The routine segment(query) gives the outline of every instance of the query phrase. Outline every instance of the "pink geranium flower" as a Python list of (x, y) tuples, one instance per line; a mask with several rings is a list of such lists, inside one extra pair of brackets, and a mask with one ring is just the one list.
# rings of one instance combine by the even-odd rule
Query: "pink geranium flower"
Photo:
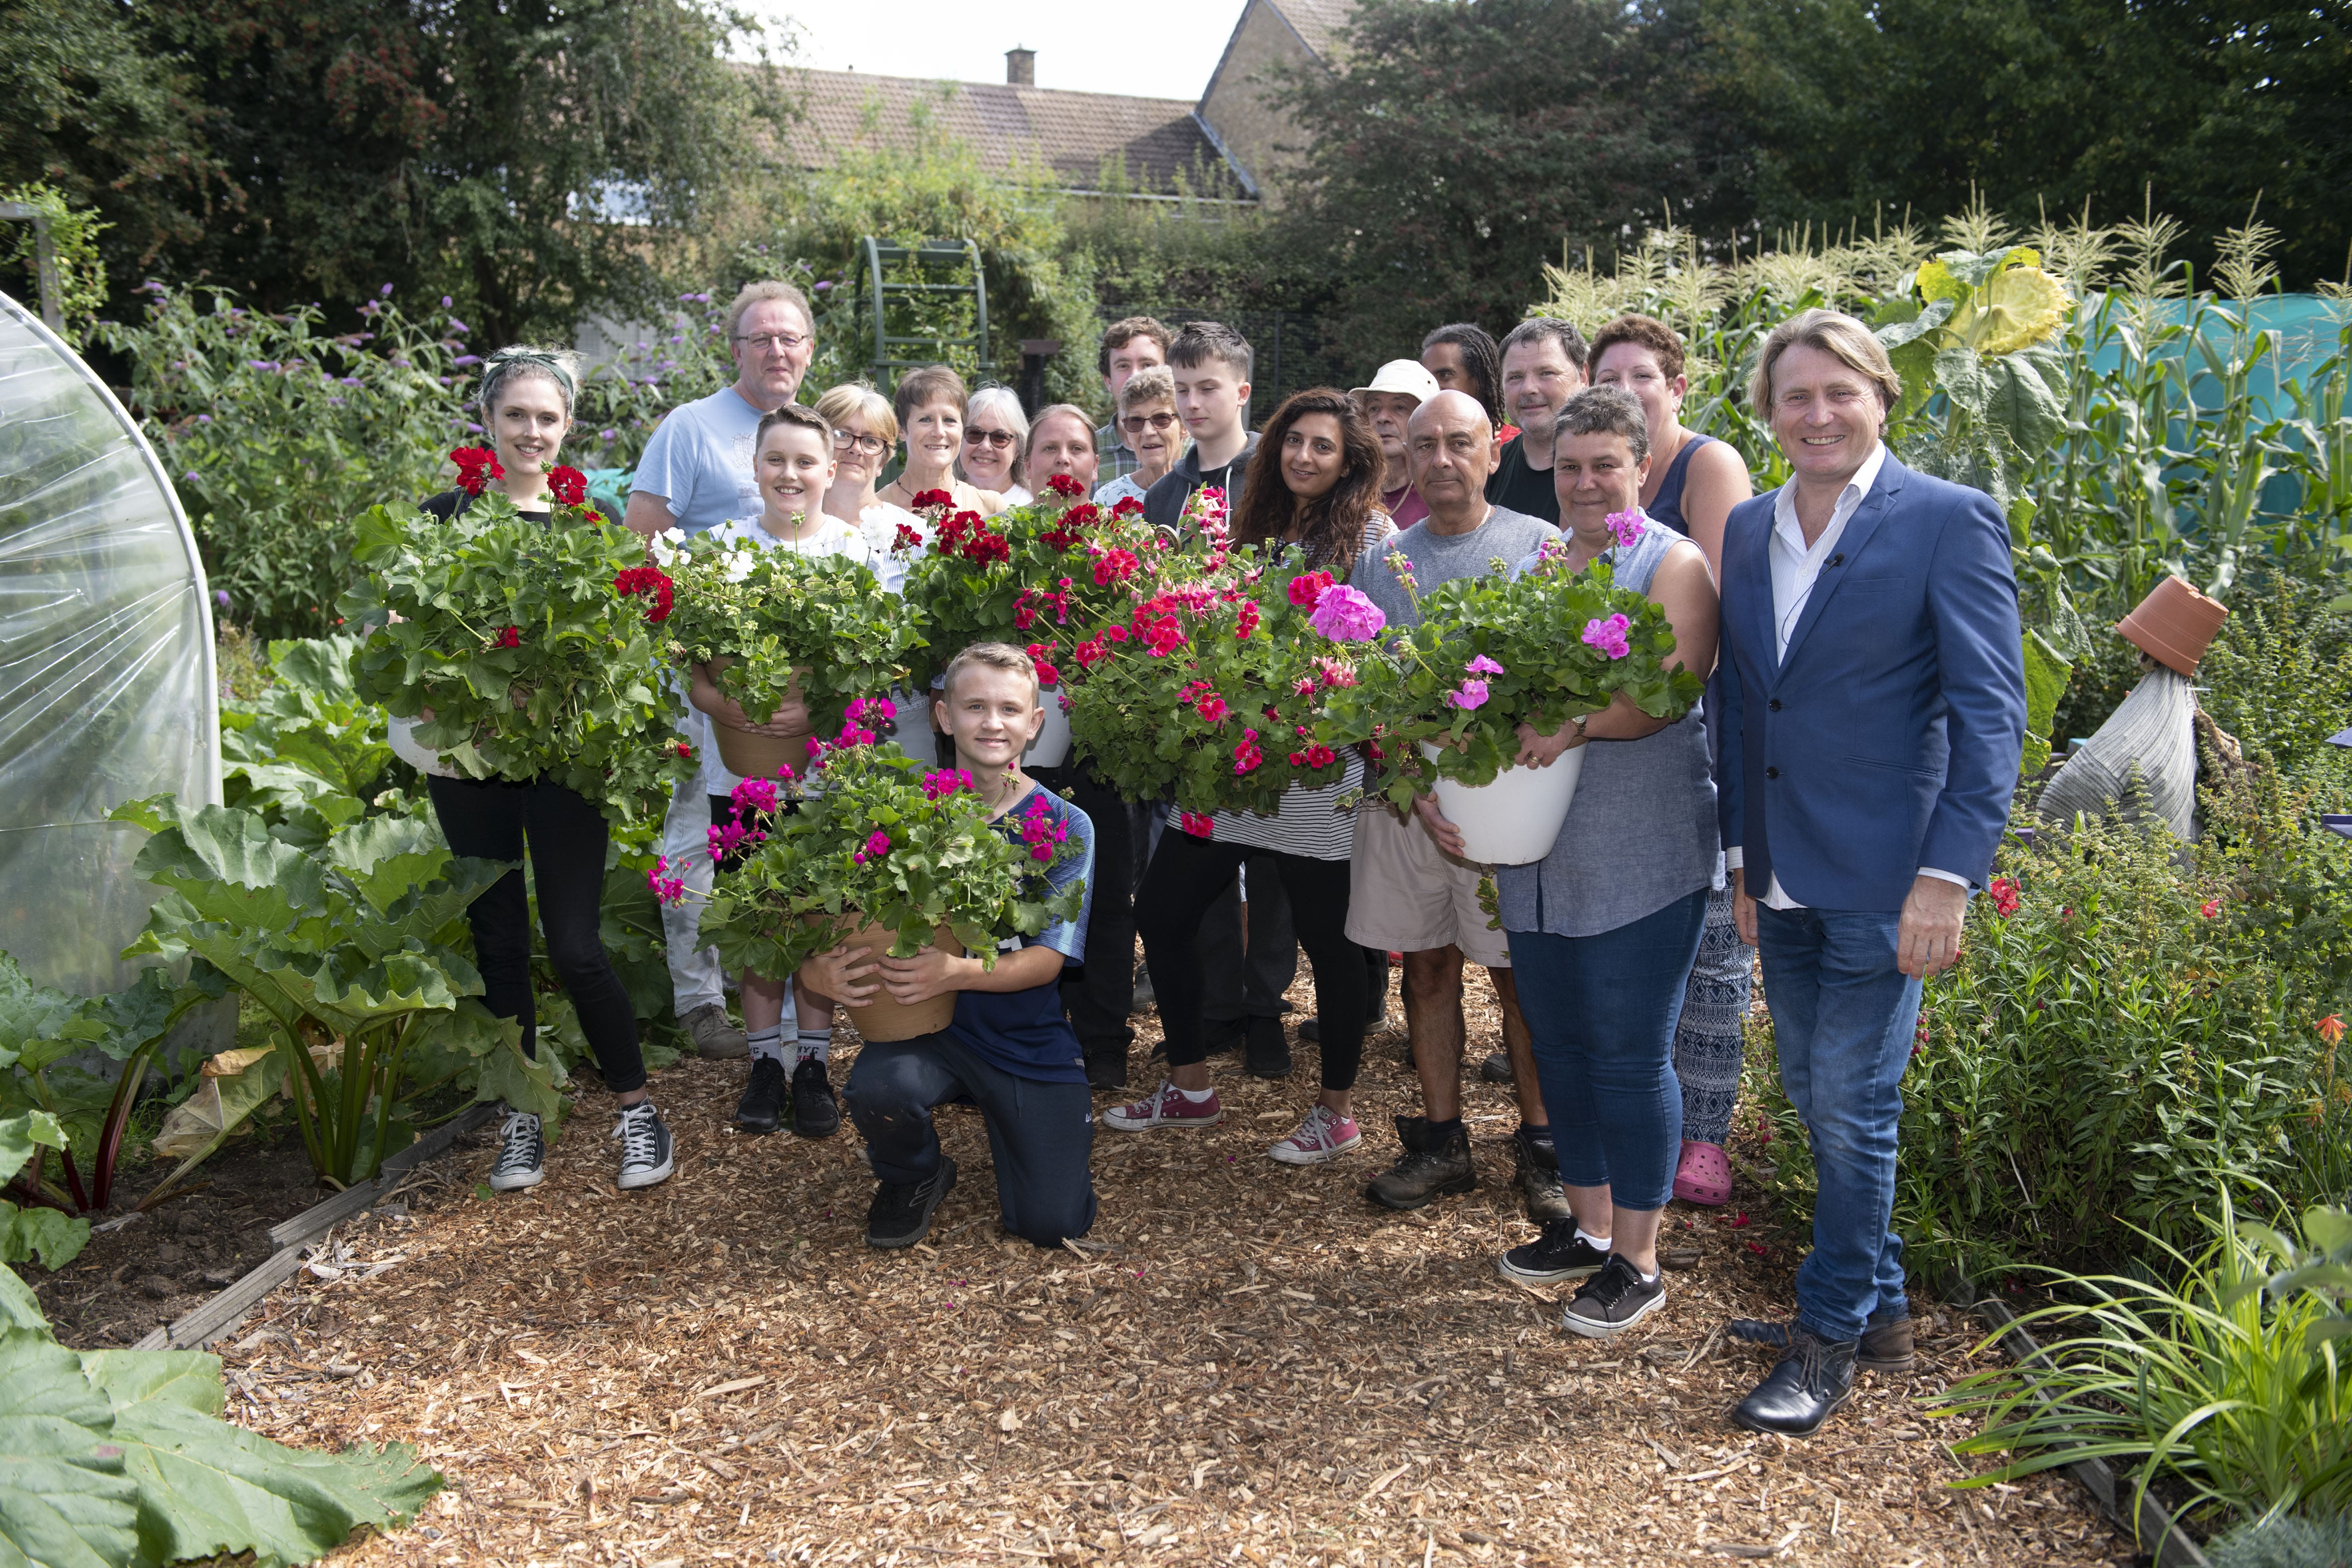
[(1580, 639), (1612, 660), (1626, 658), (1631, 652), (1627, 638), (1630, 623), (1626, 616), (1618, 612), (1607, 618), (1589, 621)]
[(1336, 642), (1369, 641), (1386, 627), (1385, 612), (1360, 590), (1339, 584), (1323, 591), (1309, 620), (1316, 632)]

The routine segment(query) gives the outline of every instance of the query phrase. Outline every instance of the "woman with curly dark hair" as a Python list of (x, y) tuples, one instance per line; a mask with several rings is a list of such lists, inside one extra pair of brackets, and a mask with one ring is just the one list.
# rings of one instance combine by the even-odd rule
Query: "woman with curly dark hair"
[(1242, 502), (1232, 520), (1232, 539), (1238, 546), (1294, 545), (1302, 548), (1308, 570), (1328, 570), (1343, 581), (1360, 550), (1392, 530), (1381, 507), (1385, 463), (1377, 435), (1346, 392), (1328, 387), (1305, 390), (1285, 400), (1267, 423), (1249, 464)]
[[(1362, 762), (1351, 751), (1328, 785), (1292, 784), (1273, 813), (1223, 810), (1162, 835), (1136, 897), (1137, 922), (1167, 1039), (1170, 1076), (1151, 1097), (1105, 1112), (1106, 1126), (1128, 1133), (1211, 1125), (1224, 1116), (1207, 1071), (1200, 926), (1243, 864), (1270, 872), (1286, 894), (1297, 942), (1307, 953), (1316, 982), (1322, 1091), (1294, 1133), (1267, 1150), (1280, 1163), (1308, 1166), (1338, 1158), (1361, 1143), (1351, 1103), (1371, 998), (1365, 954), (1345, 936), (1354, 825), (1339, 802), (1362, 788)], [(1344, 392), (1320, 387), (1292, 395), (1276, 411), (1252, 455), (1232, 531), (1234, 542), (1303, 556), (1305, 567), (1344, 577), (1360, 553), (1387, 537), (1393, 526), (1381, 508), (1383, 455), (1374, 433)], [(1244, 1066), (1255, 1077), (1285, 1079), (1293, 1064), (1280, 1019), (1251, 1017), (1245, 1023)]]

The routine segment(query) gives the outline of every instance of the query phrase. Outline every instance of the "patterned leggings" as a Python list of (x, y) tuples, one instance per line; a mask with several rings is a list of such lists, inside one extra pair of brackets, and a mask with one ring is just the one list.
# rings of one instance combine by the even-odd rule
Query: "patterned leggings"
[(1685, 1140), (1722, 1145), (1727, 1139), (1738, 1095), (1742, 1061), (1742, 1023), (1749, 1007), (1755, 949), (1740, 941), (1733, 920), (1731, 894), (1727, 889), (1709, 895), (1698, 956), (1688, 980), (1675, 1043), (1675, 1070), (1683, 1092)]

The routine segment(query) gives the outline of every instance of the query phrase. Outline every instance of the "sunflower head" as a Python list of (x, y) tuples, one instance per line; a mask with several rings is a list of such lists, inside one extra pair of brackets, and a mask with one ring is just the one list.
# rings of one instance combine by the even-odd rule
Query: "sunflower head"
[(1948, 346), (1968, 347), (1987, 357), (2009, 354), (2060, 335), (2074, 303), (2058, 280), (2040, 268), (2038, 252), (2020, 246), (2002, 253), (1947, 253), (1921, 267), (1916, 283), (1924, 300), (1952, 299), (1955, 308), (1937, 334)]

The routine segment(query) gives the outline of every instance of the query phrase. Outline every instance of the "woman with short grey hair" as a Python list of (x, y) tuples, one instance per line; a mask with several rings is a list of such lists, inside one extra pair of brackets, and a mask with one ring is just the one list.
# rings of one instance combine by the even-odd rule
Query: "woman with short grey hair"
[(1030, 434), (1030, 423), (1014, 392), (1003, 386), (988, 386), (972, 392), (966, 410), (963, 450), (959, 466), (963, 478), (982, 490), (1000, 492), (1007, 506), (1027, 505), (1034, 497), (1026, 484), (1025, 455)]

